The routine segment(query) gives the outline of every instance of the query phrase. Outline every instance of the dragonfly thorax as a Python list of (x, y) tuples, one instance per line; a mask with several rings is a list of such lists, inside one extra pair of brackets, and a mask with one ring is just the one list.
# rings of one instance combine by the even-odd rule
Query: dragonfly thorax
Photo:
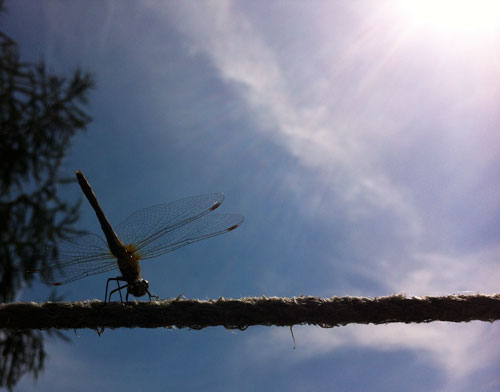
[(127, 248), (123, 247), (121, 252), (117, 256), (117, 262), (120, 270), (124, 279), (131, 285), (136, 282), (141, 280), (141, 269), (139, 263), (139, 259), (138, 255), (132, 252)]

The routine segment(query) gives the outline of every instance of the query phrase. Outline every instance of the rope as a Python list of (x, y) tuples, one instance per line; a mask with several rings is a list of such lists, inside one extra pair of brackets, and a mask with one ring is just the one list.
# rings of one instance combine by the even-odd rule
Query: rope
[(0, 305), (0, 329), (43, 329), (54, 328), (63, 329), (139, 327), (146, 328), (169, 327), (199, 329), (212, 326), (222, 326), (226, 328), (243, 330), (250, 326), (260, 325), (269, 326), (290, 326), (306, 324), (329, 328), (353, 323), (362, 324), (383, 324), (396, 322), (409, 323), (426, 323), (434, 321), (465, 322), (476, 320), (493, 322), (500, 319), (500, 295), (455, 295), (436, 297), (408, 297), (401, 295), (371, 298), (361, 297), (334, 297), (330, 298), (304, 297), (281, 298), (277, 297), (251, 297), (239, 299), (198, 300), (194, 299), (173, 299), (147, 302), (107, 303), (96, 300), (79, 302), (13, 303)]

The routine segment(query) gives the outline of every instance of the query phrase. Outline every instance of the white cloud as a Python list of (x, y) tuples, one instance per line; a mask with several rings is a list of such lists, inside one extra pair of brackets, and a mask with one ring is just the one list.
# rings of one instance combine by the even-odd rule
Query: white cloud
[(493, 248), (467, 254), (420, 253), (409, 256), (411, 260), (388, 260), (376, 261), (368, 268), (364, 266), (359, 266), (358, 272), (386, 286), (388, 292), (399, 293), (404, 293), (408, 295), (443, 295), (452, 294), (497, 293), (500, 279), (500, 268), (498, 262), (499, 248)]

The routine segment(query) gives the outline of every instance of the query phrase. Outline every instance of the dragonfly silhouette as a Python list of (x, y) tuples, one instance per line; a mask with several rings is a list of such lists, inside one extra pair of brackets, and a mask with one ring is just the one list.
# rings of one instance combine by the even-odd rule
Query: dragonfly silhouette
[[(148, 294), (150, 299), (159, 297), (150, 294), (148, 281), (142, 278), (139, 261), (156, 257), (195, 242), (231, 231), (241, 225), (244, 219), (240, 214), (209, 214), (220, 206), (224, 198), (223, 193), (216, 193), (186, 198), (170, 203), (162, 204), (136, 211), (114, 229), (106, 217), (83, 173), (77, 170), (76, 175), (80, 185), (96, 214), (105, 235), (106, 242), (99, 235), (91, 234), (81, 236), (61, 242), (58, 247), (58, 253), (54, 262), (43, 268), (34, 272), (40, 272), (43, 282), (54, 285), (62, 285), (89, 276), (119, 269), (122, 276), (108, 279), (106, 284), (105, 301), (110, 301), (112, 294), (118, 291), (122, 300), (121, 289), (127, 288), (126, 302), (130, 293), (138, 298)], [(110, 281), (116, 281), (118, 287), (111, 291), (108, 299), (108, 288)]]

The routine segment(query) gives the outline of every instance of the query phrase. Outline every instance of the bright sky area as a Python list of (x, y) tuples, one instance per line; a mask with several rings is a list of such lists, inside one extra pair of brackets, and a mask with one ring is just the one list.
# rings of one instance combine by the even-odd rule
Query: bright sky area
[[(159, 297), (211, 298), (253, 296), (381, 296), (397, 293), (412, 295), (442, 295), (456, 293), (495, 293), (499, 292), (500, 144), (500, 9), (495, 1), (312, 1), (222, 1), (200, 2), (160, 1), (7, 1), (1, 27), (19, 43), (24, 61), (45, 60), (51, 71), (68, 75), (77, 65), (96, 74), (97, 88), (91, 93), (89, 110), (94, 119), (87, 132), (76, 137), (62, 174), (84, 171), (112, 223), (117, 224), (137, 209), (198, 194), (225, 192), (225, 200), (218, 212), (244, 214), (245, 224), (233, 231), (142, 263), (143, 274)], [(288, 328), (258, 327), (236, 332), (217, 327), (204, 330), (108, 330), (100, 338), (94, 331), (67, 332), (74, 344), (47, 339), (49, 357), (46, 369), (35, 384), (29, 376), (20, 382), (20, 391), (148, 390), (203, 391), (499, 391), (500, 331), (498, 324), (474, 322), (465, 324), (437, 323), (422, 325), (349, 326), (340, 328), (294, 327), (296, 349)], [(103, 299), (105, 282), (114, 272), (86, 278), (57, 289), (68, 300)], [(85, 200), (79, 227), (100, 233), (94, 213)], [(19, 301), (44, 301), (49, 289), (40, 284), (24, 291)], [(83, 197), (76, 183), (63, 190), (71, 201)]]

